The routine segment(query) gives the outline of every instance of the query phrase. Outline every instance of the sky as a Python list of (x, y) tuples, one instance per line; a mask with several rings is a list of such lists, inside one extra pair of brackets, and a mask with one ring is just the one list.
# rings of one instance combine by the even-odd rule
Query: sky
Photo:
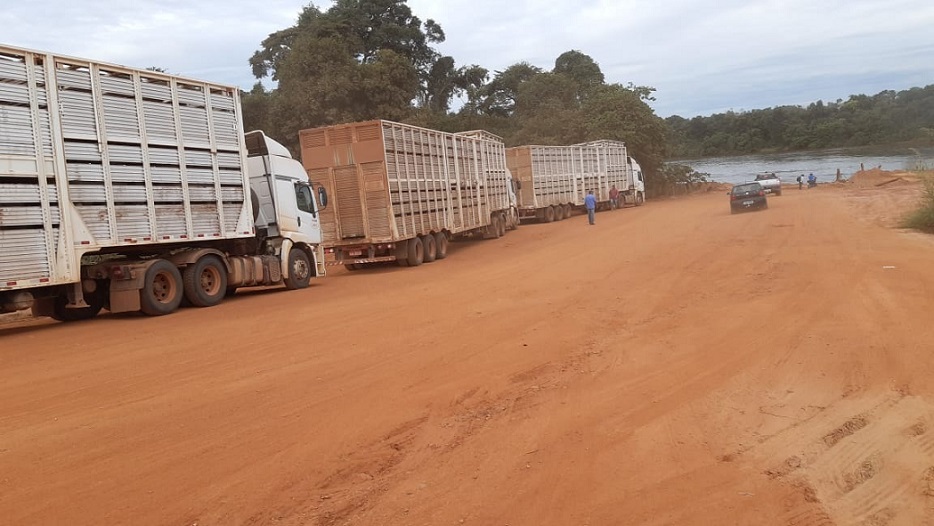
[[(447, 41), (435, 45), (439, 52), (454, 57), (458, 65), (478, 64), (493, 73), (523, 61), (550, 71), (560, 53), (577, 49), (597, 61), (608, 82), (654, 87), (656, 100), (649, 103), (660, 117), (678, 115), (687, 118), (725, 112), (844, 100), (855, 94), (872, 95), (884, 90), (901, 90), (934, 84), (934, 8), (932, 0), (489, 0), (407, 0), (415, 16), (440, 23)], [(48, 0), (8, 1), (0, 13), (0, 45), (10, 45), (141, 68), (156, 66), (176, 74), (250, 89), (255, 82), (248, 60), (270, 33), (292, 26), (307, 2), (284, 0)], [(315, 5), (326, 10), (332, 2), (318, 0)]]

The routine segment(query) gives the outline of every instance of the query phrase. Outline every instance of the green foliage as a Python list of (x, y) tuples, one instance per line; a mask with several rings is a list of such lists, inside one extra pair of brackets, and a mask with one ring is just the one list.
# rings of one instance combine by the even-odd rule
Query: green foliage
[[(389, 119), (452, 132), (481, 128), (502, 137), (509, 146), (525, 144), (564, 145), (602, 139), (622, 140), (644, 169), (649, 187), (653, 184), (653, 174), (661, 169), (667, 152), (668, 133), (664, 123), (647, 104), (655, 89), (645, 86), (606, 84), (603, 72), (591, 57), (575, 49), (559, 55), (551, 72), (522, 61), (492, 75), (480, 65), (458, 66), (453, 57), (439, 55), (430, 45), (445, 40), (441, 27), (431, 19), (422, 24), (403, 0), (338, 0), (325, 12), (312, 5), (305, 7), (294, 26), (269, 35), (249, 61), (257, 79), (272, 79), (278, 86), (269, 92), (259, 83), (242, 96), (244, 124), (249, 129), (262, 129), (297, 153), (298, 130), (326, 125), (375, 119)], [(454, 97), (467, 99), (456, 114), (449, 113)]]
[(665, 124), (643, 100), (643, 94), (628, 87), (613, 84), (602, 86), (594, 90), (593, 96), (583, 104), (582, 109), (586, 140), (608, 139), (621, 141), (626, 144), (630, 154), (637, 159), (645, 172), (649, 174), (647, 184), (651, 185), (652, 176), (660, 170), (667, 155), (667, 132)]
[(268, 77), (279, 83), (271, 93), (257, 92), (244, 97), (252, 109), (244, 112), (245, 125), (252, 128), (262, 123), (268, 133), (296, 151), (299, 130), (318, 126), (379, 118), (402, 120), (413, 114), (412, 101), (419, 100), (438, 111), (446, 111), (454, 94), (484, 82), (486, 71), (475, 67), (456, 69), (451, 57), (441, 57), (430, 45), (445, 40), (440, 26), (431, 19), (424, 23), (414, 16), (404, 0), (339, 0), (324, 13), (311, 4), (303, 10), (295, 26), (271, 34), (250, 60), (254, 75), (261, 79)]
[(693, 185), (700, 184), (708, 182), (709, 174), (697, 172), (691, 167), (686, 165), (674, 163), (669, 163), (662, 166), (654, 175), (651, 179), (647, 179), (646, 193), (651, 197), (658, 196), (668, 196), (681, 193), (685, 193)]
[(786, 151), (899, 143), (934, 144), (934, 134), (929, 130), (934, 129), (934, 84), (923, 88), (914, 88), (904, 91), (883, 91), (873, 96), (853, 95), (848, 100), (829, 103), (818, 101), (805, 107), (787, 106), (742, 112), (729, 112), (690, 119), (674, 116), (666, 119), (673, 156), (677, 158), (744, 154), (771, 151)]
[(522, 84), (543, 73), (541, 69), (524, 62), (520, 62), (509, 67), (501, 72), (497, 71), (491, 81), (480, 89), (475, 100), (469, 100), (465, 108), (470, 113), (480, 113), (508, 117), (514, 115), (519, 96), (519, 91)]
[(904, 220), (903, 227), (908, 228), (915, 229), (930, 233), (934, 233), (934, 176), (928, 174), (923, 180), (924, 189), (921, 202), (919, 207)]
[(553, 74), (563, 75), (573, 80), (577, 86), (577, 97), (579, 101), (583, 101), (598, 88), (604, 85), (605, 78), (597, 63), (591, 57), (573, 49), (562, 54), (556, 59)]

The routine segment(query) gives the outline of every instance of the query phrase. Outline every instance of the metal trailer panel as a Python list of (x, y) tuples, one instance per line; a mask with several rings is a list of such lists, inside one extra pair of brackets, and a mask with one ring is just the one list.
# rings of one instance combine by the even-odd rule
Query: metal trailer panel
[(320, 214), (325, 247), (396, 242), (432, 232), (447, 231), (454, 235), (488, 226), (492, 211), (507, 209), (509, 204), (503, 144), (500, 140), (463, 134), (452, 134), (389, 121), (379, 120), (304, 130), (300, 132), (302, 160), (310, 179), (323, 185), (328, 192), (330, 203)]
[(596, 147), (599, 151), (601, 170), (606, 174), (607, 182), (607, 188), (614, 185), (621, 191), (633, 190), (635, 187), (634, 176), (632, 172), (631, 165), (627, 162), (628, 154), (624, 142), (609, 140), (599, 140), (581, 144), (581, 146)]
[(0, 290), (77, 281), (80, 254), (116, 247), (192, 240), (249, 237), (253, 235), (252, 217), (246, 191), (248, 187), (238, 89), (149, 71), (0, 45)]
[(627, 162), (627, 155), (624, 143), (610, 140), (601, 140), (568, 146), (523, 146), (506, 149), (508, 167), (522, 184), (519, 194), (519, 207), (526, 209), (537, 209), (559, 204), (583, 205), (587, 192), (593, 190), (598, 201), (609, 201), (609, 188), (615, 184), (621, 192), (633, 187), (631, 168)]
[(522, 185), (518, 194), (519, 207), (526, 209), (538, 209), (554, 205), (567, 204), (581, 205), (585, 194), (583, 176), (583, 161), (579, 148), (567, 146), (522, 146), (507, 149), (507, 164), (510, 170)]

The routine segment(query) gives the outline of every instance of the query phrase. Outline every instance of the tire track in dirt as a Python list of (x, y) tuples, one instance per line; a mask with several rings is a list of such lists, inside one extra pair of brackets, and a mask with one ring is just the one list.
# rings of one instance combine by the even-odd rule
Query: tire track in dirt
[[(404, 484), (407, 471), (425, 469), (427, 464), (443, 462), (446, 455), (452, 454), (485, 429), (514, 414), (530, 411), (540, 404), (546, 392), (564, 388), (582, 375), (591, 375), (610, 365), (603, 355), (606, 345), (612, 345), (612, 340), (600, 341), (591, 339), (582, 346), (584, 350), (561, 361), (544, 363), (509, 376), (509, 385), (503, 392), (493, 393), (476, 388), (469, 389), (455, 398), (448, 411), (430, 414), (404, 423), (377, 440), (348, 450), (340, 460), (341, 468), (325, 476), (312, 492), (314, 505), (310, 507), (289, 508), (254, 516), (250, 521), (260, 524), (272, 521), (284, 524), (312, 524), (322, 526), (335, 526), (355, 523), (355, 517), (364, 516), (385, 493)], [(406, 493), (410, 495), (425, 487), (421, 483)]]
[[(934, 463), (934, 457), (928, 447), (928, 423), (934, 415), (934, 407), (918, 397), (895, 391), (880, 396), (844, 399), (823, 411), (819, 416), (799, 425), (793, 425), (778, 436), (768, 440), (751, 453), (783, 458), (763, 472), (767, 477), (790, 484), (799, 490), (803, 501), (790, 506), (782, 521), (789, 526), (815, 526), (824, 524), (907, 525), (919, 524), (928, 511), (919, 502), (927, 489), (925, 479), (927, 471)], [(829, 428), (835, 420), (839, 423)]]

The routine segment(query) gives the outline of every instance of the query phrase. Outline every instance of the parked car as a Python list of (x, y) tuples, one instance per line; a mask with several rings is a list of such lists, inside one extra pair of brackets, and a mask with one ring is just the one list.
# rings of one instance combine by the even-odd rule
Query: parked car
[(782, 192), (782, 182), (775, 173), (764, 173), (756, 176), (755, 180), (761, 184), (766, 193), (771, 193), (777, 196), (780, 196)]
[(731, 215), (744, 210), (764, 209), (768, 208), (767, 200), (765, 191), (760, 182), (754, 182), (735, 185), (729, 193), (730, 201)]

